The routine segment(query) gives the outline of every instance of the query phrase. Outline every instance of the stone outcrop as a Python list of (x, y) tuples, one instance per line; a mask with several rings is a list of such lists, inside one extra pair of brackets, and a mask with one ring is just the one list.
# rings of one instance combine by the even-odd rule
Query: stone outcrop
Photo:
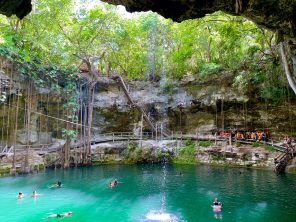
[(296, 35), (296, 21), (295, 17), (296, 11), (296, 0), (216, 0), (178, 0), (180, 1), (172, 0), (164, 0), (160, 1), (152, 0), (102, 0), (111, 4), (124, 5), (129, 12), (140, 11), (146, 11), (151, 10), (157, 12), (167, 18), (170, 18), (176, 21), (182, 21), (188, 19), (200, 18), (210, 13), (221, 11), (234, 15), (242, 15), (250, 19), (259, 25), (282, 33), (294, 39)]
[[(45, 164), (42, 156), (38, 155), (38, 153), (31, 151), (30, 152), (28, 158), (28, 165), (29, 163), (30, 172), (37, 171), (44, 169)], [(7, 156), (2, 156), (0, 160), (0, 175), (3, 174), (9, 174), (11, 170), (13, 161), (13, 156), (14, 155), (10, 154)], [(23, 167), (24, 167), (25, 163), (25, 159), (26, 151), (24, 151), (16, 154), (15, 160), (16, 172), (20, 172)]]
[(214, 146), (207, 148), (202, 147), (198, 147), (197, 156), (198, 161), (201, 163), (215, 165), (224, 165), (237, 166), (258, 168), (262, 168), (273, 169), (274, 167), (274, 158), (279, 154), (276, 152), (270, 152), (266, 150), (262, 147), (255, 148), (251, 146), (247, 145), (242, 145), (239, 147), (227, 145), (218, 146)]
[[(172, 131), (183, 131), (183, 133), (189, 133), (194, 134), (197, 128), (200, 131), (214, 131), (222, 128), (223, 119), (224, 118), (224, 129), (235, 129), (268, 130), (275, 135), (283, 135), (294, 129), (296, 125), (289, 121), (296, 118), (295, 104), (290, 105), (284, 104), (280, 106), (275, 106), (271, 104), (262, 103), (259, 98), (250, 98), (230, 87), (222, 87), (215, 85), (214, 81), (198, 87), (196, 79), (189, 82), (173, 83), (171, 92), (167, 93), (159, 84), (141, 81), (129, 82), (130, 94), (134, 101), (142, 106), (152, 118), (160, 124), (162, 123)], [(94, 108), (94, 126), (99, 128), (99, 132), (123, 132), (130, 131), (139, 132), (141, 118), (139, 113), (132, 107), (129, 104), (123, 93), (113, 82), (109, 84), (99, 85), (95, 95)], [(149, 127), (144, 123), (144, 131), (150, 131)], [(223, 118), (221, 113), (222, 100), (223, 98)]]
[[(219, 142), (215, 144), (212, 143), (208, 148), (191, 142), (195, 148), (193, 148), (193, 152), (183, 151), (187, 149), (185, 141), (168, 140), (164, 141), (146, 140), (147, 141), (119, 142), (111, 142), (92, 145), (92, 160), (93, 164), (104, 164), (123, 163), (127, 164), (136, 163), (159, 163), (165, 161), (171, 162), (172, 161), (188, 163), (197, 163), (215, 165), (235, 166), (246, 167), (272, 169), (274, 168), (274, 159), (279, 153), (268, 151), (264, 146), (255, 148), (249, 145), (241, 145), (238, 147), (235, 145), (227, 145), (227, 142)], [(56, 154), (52, 153), (47, 155), (45, 158), (47, 164), (53, 164)], [(72, 150), (70, 159), (73, 161), (76, 155)], [(72, 161), (71, 165), (76, 165)]]

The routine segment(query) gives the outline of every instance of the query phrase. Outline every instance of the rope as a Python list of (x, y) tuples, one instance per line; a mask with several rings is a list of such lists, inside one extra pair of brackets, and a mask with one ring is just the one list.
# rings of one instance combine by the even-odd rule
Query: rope
[[(53, 119), (58, 120), (63, 122), (68, 123), (79, 126), (89, 128), (88, 126), (70, 121), (59, 118), (45, 114), (38, 112), (34, 111), (30, 111), (30, 113), (34, 113), (40, 115)], [(8, 106), (9, 107), (17, 108), (17, 106), (4, 102), (3, 104)], [(27, 112), (29, 110), (26, 108), (20, 108), (19, 106), (19, 109), (21, 109)], [(90, 127), (92, 129), (97, 129), (94, 127)]]

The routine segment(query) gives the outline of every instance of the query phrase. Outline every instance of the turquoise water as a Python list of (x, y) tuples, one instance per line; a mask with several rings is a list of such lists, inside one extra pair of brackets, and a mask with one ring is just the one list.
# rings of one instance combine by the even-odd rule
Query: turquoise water
[[(46, 173), (24, 176), (0, 178), (0, 222), (53, 221), (73, 222), (84, 221), (117, 221), (190, 221), (194, 222), (213, 221), (250, 221), (254, 222), (261, 221), (275, 222), (282, 221), (296, 221), (296, 175), (276, 175), (272, 172), (255, 170), (222, 168), (205, 166), (161, 165), (135, 165), (129, 166), (120, 165), (116, 166), (103, 166), (63, 170), (47, 170)], [(214, 215), (210, 205), (216, 196), (223, 204), (222, 214)], [(73, 210), (73, 215), (66, 218), (56, 218), (44, 219), (52, 213), (61, 213)], [(49, 189), (49, 185), (60, 179), (64, 184), (63, 188)], [(110, 189), (107, 185), (113, 178), (118, 178), (120, 182), (117, 187)], [(26, 194), (25, 198), (21, 200), (15, 199), (19, 190)], [(34, 189), (41, 194), (37, 199), (29, 198)], [(185, 175), (176, 177), (181, 170)]]

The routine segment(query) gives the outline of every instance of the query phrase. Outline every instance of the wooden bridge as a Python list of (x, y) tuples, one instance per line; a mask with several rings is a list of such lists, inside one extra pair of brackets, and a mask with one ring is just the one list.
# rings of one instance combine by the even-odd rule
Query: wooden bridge
[[(210, 134), (183, 134), (180, 132), (175, 132), (171, 131), (171, 135), (167, 135), (166, 137), (162, 137), (161, 134), (150, 132), (144, 132), (140, 135), (136, 135), (132, 132), (113, 132), (109, 133), (99, 134), (92, 138), (91, 143), (93, 145), (101, 143), (112, 142), (128, 141), (151, 140), (159, 141), (160, 140), (182, 140), (205, 141), (221, 141), (230, 142), (230, 138), (226, 138), (221, 136), (217, 136)], [(59, 151), (64, 145), (51, 143), (52, 144), (42, 144), (26, 145), (4, 146), (0, 147), (0, 155), (9, 155), (13, 154), (14, 150), (18, 153), (19, 152), (25, 151), (28, 149), (33, 150), (41, 155), (48, 153)], [(259, 141), (245, 140), (239, 140), (232, 138), (230, 143), (238, 142), (242, 144), (251, 144), (258, 143), (271, 146), (276, 150), (286, 154), (287, 148), (280, 143)], [(71, 149), (81, 147), (84, 141), (77, 141), (71, 145)], [(296, 154), (295, 149), (292, 153)]]
[[(237, 140), (234, 138), (227, 138), (210, 134), (183, 134), (180, 132), (171, 132), (171, 134), (164, 137), (157, 131), (151, 133), (145, 132), (140, 135), (136, 135), (132, 132), (114, 132), (101, 134), (97, 135), (92, 139), (91, 144), (94, 145), (102, 143), (111, 142), (133, 141), (148, 140), (182, 140), (205, 141), (224, 141), (229, 143), (238, 142), (242, 144), (250, 144), (259, 143), (273, 147), (276, 150), (281, 152), (275, 159), (275, 172), (279, 173), (284, 172), (285, 168), (290, 162), (296, 153), (296, 149), (291, 146), (287, 148), (280, 143), (258, 141), (244, 140)], [(20, 145), (8, 146), (8, 145), (1, 147), (0, 145), (0, 158), (11, 155), (27, 151), (28, 149), (35, 152), (40, 155), (44, 155), (50, 153), (59, 152), (63, 148), (63, 144), (37, 144), (35, 145)], [(77, 141), (71, 145), (71, 149), (80, 149), (84, 147), (84, 141)]]

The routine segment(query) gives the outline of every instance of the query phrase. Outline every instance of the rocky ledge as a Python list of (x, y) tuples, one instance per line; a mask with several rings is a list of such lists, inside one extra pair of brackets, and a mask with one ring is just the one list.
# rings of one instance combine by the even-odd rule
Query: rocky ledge
[[(29, 171), (32, 172), (39, 172), (39, 171), (44, 169), (45, 167), (44, 161), (42, 156), (41, 156), (37, 153), (33, 151), (30, 151), (28, 157), (28, 163)], [(13, 156), (14, 155), (10, 154), (7, 156), (2, 156), (0, 160), (0, 175), (3, 175), (13, 173), (12, 170)], [(25, 161), (26, 151), (17, 153), (15, 159), (16, 173), (23, 172), (25, 167)]]
[(296, 33), (296, 21), (295, 17), (296, 7), (296, 1), (292, 0), (214, 0), (164, 0), (160, 1), (150, 0), (102, 0), (105, 2), (118, 5), (124, 5), (128, 11), (134, 12), (135, 11), (146, 11), (151, 10), (157, 12), (167, 18), (170, 18), (176, 21), (182, 21), (187, 19), (191, 19), (203, 17), (208, 14), (218, 11), (222, 11), (234, 15), (242, 15), (258, 24), (272, 30), (280, 32), (290, 37), (295, 39)]
[(31, 0), (0, 0), (0, 14), (3, 14), (7, 16), (10, 16), (14, 14), (19, 18), (21, 19), (31, 12), (32, 8)]
[[(256, 147), (248, 145), (234, 144), (236, 145), (227, 145), (226, 142), (219, 142), (215, 144), (209, 141), (191, 142), (193, 141), (180, 141), (172, 140), (162, 141), (148, 140), (140, 142), (139, 141), (129, 142), (112, 142), (97, 144), (92, 146), (92, 161), (94, 165), (107, 164), (124, 164), (147, 163), (156, 163), (167, 162), (185, 164), (203, 164), (227, 166), (246, 167), (255, 168), (274, 169), (274, 158), (279, 154), (273, 148), (263, 145), (256, 144)], [(46, 156), (45, 160), (47, 165), (54, 163), (55, 154), (53, 153)], [(74, 151), (71, 151), (71, 155), (72, 165), (74, 165), (75, 155)]]

